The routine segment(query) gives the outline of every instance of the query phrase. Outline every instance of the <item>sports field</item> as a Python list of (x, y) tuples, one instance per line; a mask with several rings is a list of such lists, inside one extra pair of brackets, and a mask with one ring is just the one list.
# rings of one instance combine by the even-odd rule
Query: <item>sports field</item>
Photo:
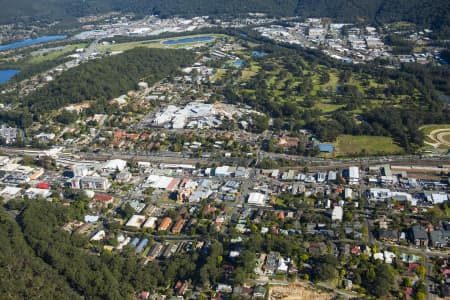
[(369, 155), (378, 155), (399, 154), (403, 153), (403, 149), (400, 146), (396, 145), (391, 137), (379, 136), (362, 136), (342, 135), (337, 137), (337, 141), (335, 142), (336, 152), (337, 156)]

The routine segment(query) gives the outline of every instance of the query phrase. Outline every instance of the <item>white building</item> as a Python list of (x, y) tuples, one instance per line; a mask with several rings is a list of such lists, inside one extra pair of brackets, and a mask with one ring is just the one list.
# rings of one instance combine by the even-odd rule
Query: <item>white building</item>
[(334, 171), (329, 171), (328, 174), (328, 181), (336, 181), (337, 179), (337, 173)]
[(144, 228), (148, 228), (153, 229), (156, 227), (157, 218), (155, 217), (150, 217), (143, 225), (142, 227)]
[(332, 213), (331, 217), (332, 221), (342, 221), (343, 217), (343, 208), (340, 206), (335, 206), (332, 211)]
[(89, 239), (92, 241), (98, 241), (103, 240), (106, 236), (106, 234), (104, 230), (101, 230), (97, 232)]
[(22, 189), (18, 187), (6, 186), (0, 193), (0, 195), (4, 197), (8, 197), (11, 198), (16, 196), (20, 193)]
[(173, 190), (177, 187), (180, 181), (180, 179), (166, 176), (154, 175), (149, 175), (144, 186), (145, 187), (151, 187), (156, 189)]
[(377, 188), (370, 188), (368, 192), (368, 196), (369, 200), (373, 200), (382, 201), (389, 199), (391, 196), (391, 192), (389, 189)]
[(87, 166), (85, 165), (74, 165), (73, 168), (73, 172), (75, 177), (82, 177), (87, 176), (89, 171)]
[(254, 193), (250, 193), (248, 199), (248, 204), (260, 205), (264, 205), (265, 203), (265, 195), (261, 193), (253, 192)]
[(143, 215), (133, 215), (126, 224), (127, 228), (128, 227), (140, 228), (144, 223), (146, 219), (147, 218)]
[(446, 193), (442, 192), (429, 192), (425, 191), (424, 194), (426, 200), (433, 203), (434, 204), (440, 204), (448, 200), (448, 196)]
[(230, 170), (229, 172), (230, 167), (228, 166), (220, 166), (215, 169), (215, 176), (219, 177), (223, 177), (230, 176)]
[(127, 164), (128, 163), (124, 160), (118, 159), (114, 159), (106, 162), (105, 163), (102, 167), (102, 170), (105, 172), (112, 173), (116, 171), (116, 170), (121, 171), (122, 171), (126, 168)]
[(48, 189), (28, 188), (25, 192), (25, 196), (26, 196), (30, 199), (34, 199), (41, 198), (45, 199), (51, 196), (52, 192)]
[(84, 189), (93, 190), (106, 190), (110, 187), (110, 183), (108, 179), (103, 177), (95, 176), (85, 176), (87, 177), (75, 178), (72, 181), (72, 188)]
[(322, 172), (318, 172), (320, 173), (317, 173), (317, 181), (318, 183), (322, 183), (325, 182), (326, 178), (326, 173)]
[(347, 199), (353, 199), (353, 190), (350, 188), (345, 188), (344, 191), (344, 198)]
[(383, 256), (384, 254), (384, 257), (385, 263), (390, 264), (392, 264), (393, 260), (396, 256), (393, 252), (388, 251), (384, 251)]
[(360, 180), (359, 173), (359, 167), (355, 166), (351, 166), (353, 167), (349, 167), (348, 172), (349, 176), (348, 177), (348, 183), (352, 185), (353, 184), (359, 184), (359, 178)]

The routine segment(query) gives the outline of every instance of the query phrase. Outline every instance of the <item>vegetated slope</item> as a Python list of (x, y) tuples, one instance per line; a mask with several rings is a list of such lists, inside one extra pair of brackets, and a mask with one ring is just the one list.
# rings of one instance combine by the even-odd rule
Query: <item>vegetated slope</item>
[(358, 19), (387, 22), (398, 21), (410, 21), (422, 25), (433, 26), (437, 28), (449, 27), (449, 20), (450, 2), (446, 0), (341, 0), (232, 0), (225, 1), (219, 0), (192, 0), (188, 1), (172, 0), (87, 0), (81, 1), (59, 0), (17, 0), (13, 2), (6, 0), (0, 0), (0, 4), (3, 8), (0, 12), (0, 22), (8, 23), (18, 19), (58, 19), (83, 16), (113, 11), (132, 12), (139, 14), (158, 14), (164, 17), (176, 15), (187, 16), (210, 15), (237, 15), (250, 12), (260, 12), (278, 16), (289, 16), (298, 15), (308, 17), (330, 17), (347, 21), (353, 21)]
[[(100, 256), (91, 255), (86, 237), (75, 233), (71, 234), (65, 231), (60, 227), (70, 219), (77, 209), (72, 207), (70, 209), (41, 200), (27, 202), (23, 211), (20, 216), (20, 224), (28, 244), (35, 250), (37, 255), (44, 260), (55, 270), (79, 293), (86, 299), (135, 299), (134, 292), (157, 287), (158, 279), (164, 278), (155, 265), (150, 263), (145, 266), (139, 265), (136, 257), (131, 252), (124, 256), (104, 254)], [(43, 295), (38, 293), (38, 297), (33, 297), (28, 299), (40, 298), (45, 299), (60, 299), (56, 297), (39, 297)]]
[[(379, 8), (385, 0), (363, 0), (359, 1), (353, 0), (299, 0), (295, 13), (301, 16), (308, 17), (314, 16), (315, 17), (329, 17), (344, 21), (348, 21), (362, 19), (370, 21), (375, 19)], [(402, 19), (402, 16), (397, 15), (394, 19)]]
[(194, 54), (188, 51), (180, 50), (136, 48), (118, 55), (108, 57), (88, 62), (67, 71), (62, 74), (49, 84), (24, 99), (23, 103), (28, 106), (31, 112), (40, 113), (60, 108), (71, 103), (78, 103), (86, 100), (109, 99), (119, 96), (129, 90), (136, 88), (136, 84), (140, 79), (152, 84), (178, 71), (180, 67), (192, 64), (194, 60)]
[(3, 207), (0, 208), (0, 294), (2, 299), (76, 299), (79, 297), (70, 288), (65, 280), (55, 271), (38, 257), (35, 254), (25, 241), (19, 226), (10, 217), (4, 210)]

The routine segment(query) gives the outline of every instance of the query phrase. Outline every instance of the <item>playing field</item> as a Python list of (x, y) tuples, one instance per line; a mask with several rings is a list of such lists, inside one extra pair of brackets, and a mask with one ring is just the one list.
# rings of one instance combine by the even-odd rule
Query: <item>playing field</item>
[(395, 144), (391, 137), (377, 136), (360, 136), (342, 135), (337, 138), (336, 144), (335, 142), (337, 156), (367, 155), (378, 155), (399, 154), (403, 153), (403, 149), (399, 146)]
[[(194, 45), (205, 44), (215, 40), (215, 39), (224, 36), (219, 34), (209, 34), (207, 35), (197, 35), (183, 36), (171, 38), (157, 39), (152, 39), (141, 41), (133, 42), (121, 43), (106, 45), (99, 46), (99, 50), (104, 51), (124, 51), (132, 49), (137, 47), (158, 48), (183, 48), (190, 47)], [(177, 41), (175, 40), (186, 41), (185, 42), (165, 44), (165, 42), (170, 41)], [(212, 37), (212, 40), (200, 40), (205, 37)], [(197, 41), (197, 37), (199, 40)]]

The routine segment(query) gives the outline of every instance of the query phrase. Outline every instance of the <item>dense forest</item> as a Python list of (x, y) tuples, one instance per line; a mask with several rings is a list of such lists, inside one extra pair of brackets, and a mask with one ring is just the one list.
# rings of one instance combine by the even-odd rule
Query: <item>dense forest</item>
[(30, 112), (38, 114), (63, 107), (65, 105), (72, 103), (78, 103), (87, 100), (98, 100), (102, 99), (107, 100), (125, 93), (129, 90), (136, 88), (136, 83), (141, 80), (152, 84), (168, 76), (176, 73), (180, 67), (192, 64), (194, 60), (194, 56), (191, 52), (180, 50), (136, 48), (122, 54), (108, 57), (83, 64), (65, 72), (49, 84), (23, 99), (24, 106), (28, 107)]
[(204, 0), (181, 1), (175, 0), (138, 0), (134, 1), (102, 0), (71, 1), (67, 0), (58, 1), (54, 0), (20, 0), (12, 2), (5, 0), (0, 0), (0, 4), (3, 8), (0, 14), (1, 23), (8, 23), (20, 20), (34, 20), (72, 19), (76, 17), (113, 11), (132, 12), (139, 15), (148, 14), (156, 14), (166, 17), (177, 15), (185, 16), (212, 15), (237, 15), (250, 12), (261, 12), (276, 16), (329, 17), (344, 21), (365, 20), (371, 22), (409, 21), (421, 25), (428, 26), (449, 32), (450, 17), (448, 13), (450, 9), (450, 3), (445, 0), (432, 1), (428, 0), (423, 1), (415, 0), (408, 1), (404, 0), (368, 0), (360, 1), (338, 0), (333, 1), (323, 0), (232, 0), (228, 1), (212, 0), (208, 1)]
[(88, 299), (127, 299), (131, 297), (134, 290), (146, 289), (157, 284), (154, 280), (157, 271), (151, 263), (144, 268), (137, 267), (136, 256), (124, 257), (105, 255), (101, 257), (89, 254), (83, 247), (87, 245), (87, 240), (82, 236), (66, 232), (59, 228), (72, 216), (73, 211), (63, 207), (38, 201), (28, 203), (19, 217), (20, 224), (27, 242), (35, 251), (35, 255), (45, 261), (67, 281), (74, 290)]
[(44, 261), (35, 256), (34, 252), (25, 241), (22, 231), (14, 219), (14, 215), (10, 215), (5, 211), (3, 207), (0, 207), (0, 294), (2, 299), (76, 299), (79, 297), (69, 286), (63, 277), (60, 276), (57, 271), (48, 266)]

